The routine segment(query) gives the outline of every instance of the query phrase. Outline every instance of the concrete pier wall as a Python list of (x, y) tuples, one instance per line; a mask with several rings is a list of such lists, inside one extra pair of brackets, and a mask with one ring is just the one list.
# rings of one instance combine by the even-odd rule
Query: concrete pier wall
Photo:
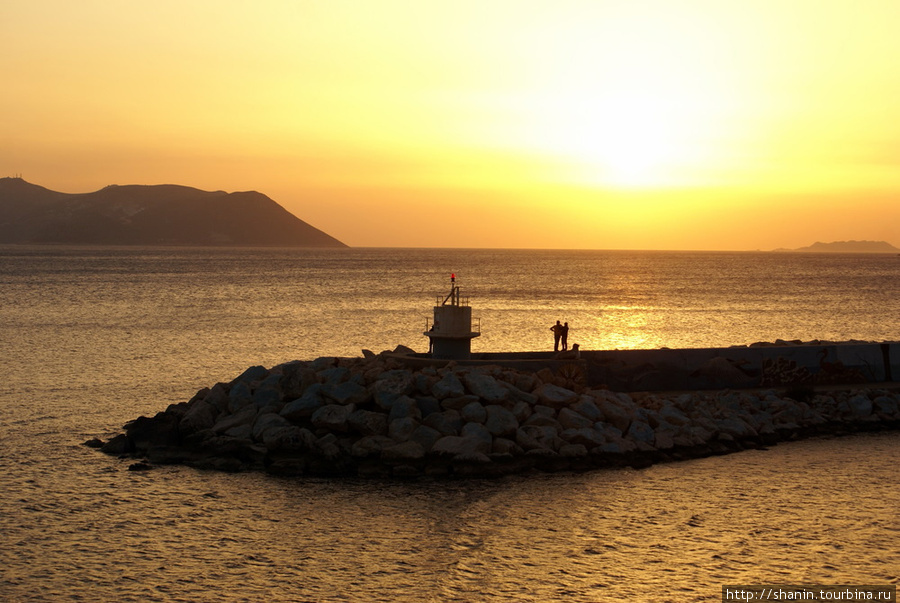
[[(459, 364), (495, 364), (515, 369), (535, 372), (545, 369), (573, 374), (580, 371), (586, 384), (593, 387), (605, 386), (615, 391), (643, 391), (737, 389), (775, 387), (811, 388), (818, 386), (845, 385), (890, 382), (900, 379), (900, 342), (884, 343), (817, 343), (777, 345), (773, 344), (723, 348), (581, 351), (578, 359), (563, 359), (551, 352), (499, 353), (475, 353)], [(417, 355), (409, 359), (411, 363), (429, 364), (428, 355)]]

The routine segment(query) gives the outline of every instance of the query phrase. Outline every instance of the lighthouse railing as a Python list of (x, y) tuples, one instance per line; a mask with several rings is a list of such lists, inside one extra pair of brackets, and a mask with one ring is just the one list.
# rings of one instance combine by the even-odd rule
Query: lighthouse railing
[[(471, 332), (481, 334), (481, 317), (471, 317)], [(433, 318), (427, 317), (425, 319), (425, 323), (424, 332), (432, 332), (432, 328), (435, 324)]]
[(464, 306), (463, 307), (469, 306), (469, 296), (460, 296), (457, 294), (451, 294), (447, 296), (436, 296), (435, 306), (447, 305), (447, 302), (451, 300), (451, 296), (454, 302), (450, 305)]

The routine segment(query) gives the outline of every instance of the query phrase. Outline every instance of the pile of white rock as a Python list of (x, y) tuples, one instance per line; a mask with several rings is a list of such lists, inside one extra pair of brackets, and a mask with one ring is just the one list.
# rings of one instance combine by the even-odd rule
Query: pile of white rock
[(585, 470), (598, 467), (633, 466), (726, 453), (814, 435), (900, 428), (900, 392), (896, 389), (726, 391), (682, 393), (623, 393), (588, 388), (577, 381), (577, 371), (517, 371), (495, 366), (467, 366), (451, 363), (442, 367), (410, 368), (397, 356), (368, 354), (363, 358), (320, 358), (311, 362), (297, 361), (270, 368), (254, 366), (232, 381), (201, 390), (189, 402), (173, 405), (151, 418), (141, 417), (125, 425), (125, 432), (106, 442), (94, 441), (106, 453), (144, 458), (151, 464), (178, 463), (230, 471), (258, 469), (285, 475), (352, 475), (381, 477), (444, 476), (495, 476), (534, 470), (549, 471)]

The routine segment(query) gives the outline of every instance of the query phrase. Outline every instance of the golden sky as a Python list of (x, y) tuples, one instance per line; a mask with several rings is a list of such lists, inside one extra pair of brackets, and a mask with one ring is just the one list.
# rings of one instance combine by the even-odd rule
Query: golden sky
[(63, 192), (89, 192), (110, 184), (182, 184), (208, 190), (259, 190), (306, 221), (353, 246), (505, 247), (632, 249), (763, 249), (806, 246), (817, 240), (886, 240), (900, 247), (900, 1), (896, 0), (478, 0), (321, 0), (157, 0), (150, 2), (103, 0), (4, 0), (0, 13), (0, 177), (21, 174), (27, 181)]

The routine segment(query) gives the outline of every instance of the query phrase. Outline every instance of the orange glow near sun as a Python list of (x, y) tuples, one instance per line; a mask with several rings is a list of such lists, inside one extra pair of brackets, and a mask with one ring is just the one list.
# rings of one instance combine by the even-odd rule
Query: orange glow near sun
[[(895, 43), (900, 1), (829, 2), (768, 0), (739, 3), (705, 0), (561, 0), (551, 3), (461, 0), (305, 3), (270, 0), (249, 3), (202, 0), (160, 0), (154, 4), (51, 0), (6, 0), (0, 27), (0, 66), (3, 76), (0, 176), (22, 173), (28, 181), (64, 192), (86, 192), (111, 184), (179, 183), (209, 190), (259, 190), (324, 231), (357, 246), (436, 246), (669, 248), (673, 249), (799, 247), (820, 239), (882, 239), (900, 246), (900, 121), (895, 120), (900, 44)], [(466, 215), (452, 230), (420, 227), (443, 222), (448, 213)], [(778, 210), (798, 217), (789, 233), (770, 214)], [(546, 227), (559, 214), (579, 217), (562, 230)]]

